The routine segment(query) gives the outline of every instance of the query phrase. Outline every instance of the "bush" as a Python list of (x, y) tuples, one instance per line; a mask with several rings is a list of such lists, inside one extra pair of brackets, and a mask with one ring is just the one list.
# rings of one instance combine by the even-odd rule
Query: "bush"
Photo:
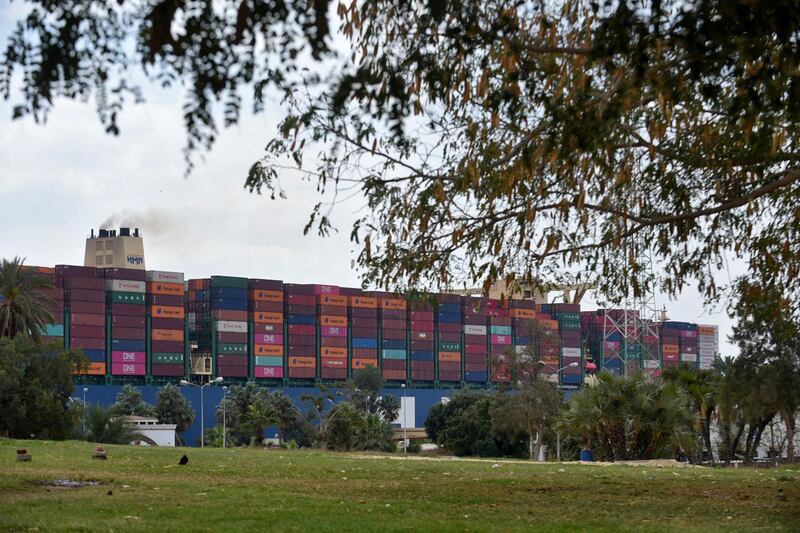
[(417, 439), (409, 440), (408, 445), (407, 443), (406, 449), (407, 453), (417, 454), (421, 452), (422, 448), (421, 443), (423, 442)]

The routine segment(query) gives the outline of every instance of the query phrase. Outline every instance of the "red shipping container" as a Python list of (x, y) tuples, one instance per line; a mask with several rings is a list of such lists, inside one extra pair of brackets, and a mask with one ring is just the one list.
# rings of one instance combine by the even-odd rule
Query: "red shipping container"
[(373, 348), (353, 348), (352, 350), (353, 358), (377, 359), (378, 354), (378, 350)]
[[(82, 301), (87, 302), (105, 302), (105, 290), (77, 289), (70, 289), (68, 294), (70, 302)], [(96, 280), (99, 281), (103, 280)]]
[(218, 375), (224, 377), (230, 377), (243, 378), (247, 377), (248, 371), (247, 367), (231, 367), (219, 366), (218, 369)]
[(448, 323), (440, 322), (438, 325), (440, 332), (450, 332), (459, 333), (462, 329), (462, 325), (459, 323)]
[[(434, 370), (425, 370), (411, 369), (411, 379), (417, 381), (434, 381)], [(390, 377), (386, 379), (391, 379)]]
[(290, 336), (297, 335), (316, 336), (316, 326), (312, 325), (288, 325), (288, 332)]
[(315, 345), (288, 345), (288, 355), (298, 357), (311, 357), (315, 355), (316, 349)]
[(104, 292), (105, 290), (105, 281), (102, 279), (91, 277), (76, 277), (64, 279), (63, 287), (70, 289), (72, 294), (83, 290), (90, 290)]
[[(146, 326), (146, 321), (145, 317), (137, 316), (112, 316), (111, 321), (112, 327), (117, 328), (117, 327), (128, 328), (135, 328), (144, 329)], [(75, 323), (74, 321), (71, 323)]]
[(152, 352), (180, 353), (184, 353), (184, 343), (177, 341), (159, 341), (153, 340), (151, 344)]
[[(283, 324), (271, 323), (254, 323), (252, 329), (255, 334), (283, 334)], [(292, 333), (302, 333), (291, 329), (294, 326), (289, 326), (289, 332)], [(314, 326), (307, 326), (311, 328), (311, 334), (314, 334), (313, 330)]]
[(455, 362), (439, 361), (439, 369), (441, 373), (441, 371), (456, 372), (461, 372), (461, 362)]
[(350, 308), (349, 313), (351, 317), (372, 318), (378, 319), (378, 310), (374, 308)]
[(430, 321), (420, 321), (412, 320), (410, 323), (410, 329), (413, 331), (423, 331), (432, 332), (435, 330), (435, 326), (434, 322)]
[(395, 370), (383, 368), (382, 371), (382, 375), (386, 380), (401, 381), (406, 381), (406, 374), (405, 370)]
[(288, 344), (291, 345), (316, 346), (316, 336), (301, 335), (297, 335), (291, 334), (288, 337)]
[(324, 336), (320, 338), (321, 342), (321, 347), (334, 347), (347, 348), (347, 337), (332, 337)]
[(182, 364), (160, 364), (153, 363), (151, 366), (151, 374), (154, 376), (180, 376), (184, 375), (184, 368)]
[(384, 369), (399, 370), (405, 370), (406, 366), (406, 361), (404, 360), (387, 359), (383, 359), (381, 365)]
[(335, 358), (321, 358), (321, 368), (339, 368), (346, 369), (347, 363), (347, 358), (341, 358), (337, 359)]
[(105, 326), (92, 326), (70, 325), (70, 335), (73, 337), (98, 338), (105, 338)]
[(393, 339), (398, 340), (406, 338), (406, 331), (403, 329), (383, 329), (382, 333), (383, 339)]
[[(151, 320), (151, 327), (154, 329), (165, 329), (184, 330), (184, 319), (180, 319), (162, 318), (153, 317)], [(136, 318), (134, 317), (123, 317), (126, 318)]]
[(382, 319), (382, 326), (384, 330), (391, 329), (402, 330), (406, 330), (406, 320), (398, 320)]
[(316, 315), (316, 305), (308, 305), (290, 304), (286, 306), (286, 313), (289, 314), (312, 315)]
[(283, 302), (264, 301), (252, 300), (249, 303), (249, 308), (251, 311), (274, 312), (283, 312), (284, 308)]
[(85, 314), (105, 314), (105, 302), (70, 302), (69, 308), (72, 313)]
[[(113, 303), (110, 307), (112, 315), (137, 316), (143, 316), (147, 313), (144, 305), (129, 304)], [(73, 306), (73, 311), (77, 310)]]
[(461, 333), (453, 332), (439, 332), (439, 342), (461, 343)]
[(145, 340), (145, 329), (141, 328), (133, 328), (113, 327), (111, 335), (112, 339), (143, 340)]
[(486, 344), (471, 344), (467, 343), (469, 344), (465, 344), (464, 349), (465, 353), (480, 354), (484, 354), (488, 353), (487, 346)]
[(285, 297), (286, 303), (290, 305), (296, 305), (315, 306), (316, 302), (316, 298), (311, 294), (298, 294), (288, 293)]
[(217, 320), (230, 321), (237, 321), (244, 322), (248, 320), (247, 311), (239, 310), (218, 309), (214, 309), (211, 314), (213, 318)]
[(413, 322), (434, 322), (434, 313), (431, 311), (411, 311), (409, 314), (410, 320)]
[(377, 328), (373, 329), (374, 328), (352, 328), (351, 333), (352, 338), (377, 339)]
[(248, 360), (247, 356), (241, 355), (217, 355), (217, 363), (220, 367), (224, 366), (229, 367), (248, 367)]
[(70, 318), (70, 327), (79, 326), (94, 326), (105, 327), (106, 318), (105, 314), (93, 314), (75, 313), (71, 313)]
[(183, 306), (184, 301), (182, 295), (175, 295), (153, 294), (146, 294), (146, 301), (147, 305), (172, 306)]
[(291, 365), (288, 369), (288, 374), (290, 378), (301, 379), (316, 379), (316, 368), (296, 367), (292, 367)]
[(105, 338), (92, 338), (70, 337), (70, 346), (72, 349), (76, 349), (103, 350), (105, 349)]
[(425, 361), (415, 360), (411, 359), (411, 366), (412, 370), (415, 369), (429, 370), (434, 371), (434, 361)]
[(441, 371), (440, 369), (439, 376), (439, 381), (457, 382), (462, 380), (460, 371), (455, 372), (451, 371)]
[(466, 363), (485, 363), (489, 357), (485, 354), (472, 354), (468, 353), (464, 356)]
[(429, 331), (413, 331), (413, 329), (410, 333), (411, 340), (418, 340), (423, 341), (427, 340), (432, 342), (434, 338), (434, 333)]
[(236, 343), (243, 344), (248, 342), (248, 333), (232, 332), (223, 332), (217, 331), (217, 341), (224, 343)]
[(377, 319), (373, 318), (366, 318), (354, 317), (350, 319), (350, 323), (353, 328), (366, 328), (376, 330), (378, 325)]
[(411, 350), (422, 350), (429, 351), (434, 350), (434, 340), (411, 340)]
[(318, 309), (318, 313), (321, 315), (347, 316), (347, 306), (327, 305), (319, 305)]

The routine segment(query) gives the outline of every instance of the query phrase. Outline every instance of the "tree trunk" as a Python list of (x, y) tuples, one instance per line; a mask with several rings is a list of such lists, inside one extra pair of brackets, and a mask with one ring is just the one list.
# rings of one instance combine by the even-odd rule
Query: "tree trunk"
[(787, 462), (793, 465), (795, 456), (794, 443), (795, 425), (796, 423), (794, 413), (790, 412), (786, 412), (783, 417), (787, 436)]
[(541, 450), (543, 437), (542, 432), (536, 432), (536, 437), (534, 453), (535, 455), (535, 460), (539, 461), (539, 457)]
[(711, 438), (711, 433), (710, 429), (711, 425), (711, 420), (713, 416), (713, 409), (707, 409), (702, 431), (703, 431), (703, 439), (706, 449), (709, 453), (712, 465), (714, 464), (714, 455), (712, 447)]
[(534, 441), (535, 437), (535, 433), (530, 431), (529, 436), (529, 459), (532, 460), (536, 460), (535, 447), (535, 443)]

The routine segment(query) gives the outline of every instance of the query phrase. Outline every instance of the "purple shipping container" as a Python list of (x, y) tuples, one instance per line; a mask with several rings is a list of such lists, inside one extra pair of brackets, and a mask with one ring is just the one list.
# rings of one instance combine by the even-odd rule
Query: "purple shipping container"
[(181, 307), (184, 305), (183, 296), (179, 295), (159, 294), (146, 294), (146, 304), (152, 306), (166, 306)]
[(112, 358), (111, 356), (112, 363), (128, 363), (145, 364), (146, 360), (146, 353), (142, 351), (112, 351)]
[(242, 367), (239, 366), (233, 367), (218, 365), (218, 375), (224, 377), (230, 377), (243, 378), (247, 377), (248, 372), (248, 368), (246, 366)]
[(248, 334), (240, 332), (227, 332), (217, 331), (216, 336), (219, 342), (227, 343), (246, 344), (248, 341)]
[(377, 328), (366, 328), (358, 327), (360, 328), (352, 327), (352, 337), (355, 338), (368, 338), (368, 339), (372, 338), (377, 339)]
[(72, 290), (71, 293), (77, 292), (83, 290), (105, 291), (105, 282), (103, 279), (93, 278), (68, 278), (64, 280), (64, 287)]
[(290, 304), (286, 306), (286, 314), (312, 315), (316, 315), (316, 306), (312, 304), (313, 305), (306, 305)]
[(251, 311), (272, 312), (282, 312), (284, 308), (283, 302), (263, 301), (249, 301), (249, 308)]
[(461, 333), (453, 332), (448, 332), (444, 331), (439, 333), (439, 342), (450, 342), (461, 343)]
[(342, 380), (347, 379), (347, 368), (330, 368), (323, 367), (321, 370), (321, 379), (337, 379)]
[(70, 327), (70, 334), (72, 337), (87, 338), (105, 338), (105, 326), (84, 326), (76, 325)]
[(112, 363), (111, 368), (111, 375), (125, 375), (144, 376), (146, 373), (146, 364), (126, 363)]
[(464, 355), (467, 363), (485, 363), (487, 359), (487, 354), (478, 354), (468, 353)]
[(411, 363), (411, 368), (413, 369), (430, 370), (434, 370), (434, 361), (413, 360), (412, 358)]
[(285, 295), (284, 301), (289, 305), (296, 305), (315, 306), (316, 300), (313, 295), (305, 294), (301, 294), (289, 293)]
[(460, 333), (462, 329), (462, 325), (459, 323), (447, 323), (441, 322), (438, 324), (440, 332), (447, 332)]
[(233, 367), (243, 367), (247, 368), (248, 364), (248, 357), (245, 355), (217, 355), (217, 362), (218, 366)]
[(377, 329), (378, 323), (377, 319), (371, 318), (367, 318), (355, 317), (350, 319), (350, 323), (353, 328), (364, 328)]
[(81, 289), (70, 289), (68, 298), (70, 302), (91, 302), (96, 303), (101, 302), (105, 303), (105, 290)]
[(444, 371), (440, 370), (439, 375), (439, 380), (442, 381), (454, 382), (461, 381), (461, 374), (460, 370), (458, 371)]
[[(111, 320), (113, 328), (137, 328), (141, 329), (146, 327), (146, 321), (145, 317), (133, 316), (112, 316)], [(180, 329), (183, 329), (182, 324)], [(154, 324), (153, 327), (157, 327)]]
[(377, 320), (378, 316), (378, 309), (374, 308), (350, 308), (349, 312), (351, 317), (372, 318)]
[(411, 350), (420, 350), (429, 351), (434, 350), (434, 340), (411, 340)]
[(314, 294), (317, 295), (323, 295), (327, 294), (332, 295), (339, 295), (339, 286), (325, 285), (316, 284), (313, 286)]
[(411, 369), (411, 379), (418, 381), (434, 381), (434, 370), (423, 370)]
[(347, 337), (334, 337), (322, 336), (320, 339), (320, 343), (322, 347), (332, 347), (347, 348)]
[(72, 313), (87, 314), (105, 314), (105, 302), (70, 302), (69, 308)]
[(315, 357), (316, 347), (314, 344), (304, 345), (297, 345), (290, 344), (288, 347), (288, 355), (295, 357)]
[(382, 338), (387, 339), (404, 340), (406, 337), (406, 331), (403, 329), (383, 329), (382, 334)]
[(125, 280), (146, 282), (146, 272), (143, 270), (123, 268), (105, 268), (101, 270), (103, 275), (106, 279)]
[(377, 359), (378, 355), (378, 350), (375, 348), (352, 348), (352, 354), (353, 358), (370, 359)]
[(407, 317), (406, 311), (402, 310), (390, 309), (383, 309), (381, 315), (384, 320), (401, 320), (406, 323)]
[(347, 316), (347, 306), (329, 305), (318, 305), (318, 315), (341, 316)]
[(384, 319), (382, 322), (382, 327), (385, 329), (406, 329), (406, 322), (403, 320), (394, 320)]

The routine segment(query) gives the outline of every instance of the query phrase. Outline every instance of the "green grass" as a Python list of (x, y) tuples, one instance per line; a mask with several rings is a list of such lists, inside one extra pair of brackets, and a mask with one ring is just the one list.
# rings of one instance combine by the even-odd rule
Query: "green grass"
[[(553, 530), (671, 530), (768, 529), (797, 530), (800, 526), (800, 467), (776, 470), (736, 469), (664, 468), (633, 466), (592, 466), (509, 462), (493, 468), (494, 461), (421, 460), (306, 451), (231, 449), (179, 449), (108, 446), (108, 461), (91, 460), (92, 444), (82, 442), (0, 441), (0, 530), (54, 529), (171, 531), (184, 530), (303, 530), (324, 531), (359, 530), (520, 530), (534, 528)], [(61, 478), (100, 481), (101, 485), (76, 489), (48, 488), (37, 483)], [(32, 463), (15, 462), (15, 448), (26, 447), (33, 456)], [(186, 467), (176, 465), (183, 452), (191, 459)]]

